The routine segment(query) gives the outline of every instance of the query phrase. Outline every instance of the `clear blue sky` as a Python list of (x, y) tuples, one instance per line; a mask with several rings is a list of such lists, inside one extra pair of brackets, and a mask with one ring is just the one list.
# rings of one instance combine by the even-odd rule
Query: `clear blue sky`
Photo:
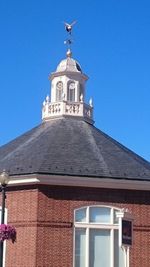
[(85, 73), (89, 76), (89, 80), (87, 84), (87, 99), (93, 96), (95, 110), (94, 114), (96, 126), (120, 142), (146, 159), (150, 161), (150, 45), (150, 0), (89, 0), (63, 1), (59, 0), (55, 1), (47, 0), (40, 1), (28, 0), (24, 1), (14, 0), (1, 0), (0, 7), (0, 123), (0, 145), (2, 145), (35, 126), (41, 122), (41, 109), (43, 100), (50, 90), (50, 85), (48, 79), (48, 74), (55, 70), (59, 61), (65, 57), (66, 48), (63, 43), (66, 37), (62, 21), (70, 22), (75, 19), (79, 22), (74, 27), (74, 34), (73, 57), (79, 61)]

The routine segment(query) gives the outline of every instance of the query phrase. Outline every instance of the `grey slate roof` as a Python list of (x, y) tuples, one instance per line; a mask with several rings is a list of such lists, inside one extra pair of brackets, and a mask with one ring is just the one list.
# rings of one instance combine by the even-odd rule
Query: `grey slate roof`
[(71, 118), (62, 118), (43, 123), (7, 144), (0, 148), (0, 171), (6, 169), (12, 175), (17, 175), (37, 173), (48, 174), (73, 175), (78, 176), (101, 177), (124, 179), (145, 180), (150, 180), (150, 163), (145, 160), (93, 126), (84, 121)]

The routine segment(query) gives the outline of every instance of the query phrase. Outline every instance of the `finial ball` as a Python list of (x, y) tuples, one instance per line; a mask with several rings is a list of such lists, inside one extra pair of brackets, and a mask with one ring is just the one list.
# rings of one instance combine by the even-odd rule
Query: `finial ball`
[(67, 57), (71, 57), (72, 55), (72, 53), (70, 49), (68, 49), (66, 55)]

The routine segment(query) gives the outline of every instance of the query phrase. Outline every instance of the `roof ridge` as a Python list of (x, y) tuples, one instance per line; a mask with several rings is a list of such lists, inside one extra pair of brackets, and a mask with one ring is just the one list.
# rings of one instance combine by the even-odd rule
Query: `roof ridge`
[(14, 153), (18, 151), (22, 148), (27, 145), (27, 143), (33, 142), (32, 141), (35, 137), (36, 135), (39, 136), (40, 134), (40, 133), (34, 135), (33, 133), (32, 135), (32, 132), (39, 128), (40, 129), (41, 124), (39, 124), (39, 125), (33, 128), (27, 132), (20, 136), (15, 138), (15, 139), (10, 142), (6, 144), (2, 147), (0, 148), (4, 148), (3, 147), (8, 145), (12, 143), (13, 145), (13, 142), (19, 138), (22, 138), (26, 136), (31, 133), (31, 138), (27, 139), (27, 141), (22, 144), (20, 144), (13, 149), (12, 150), (12, 151), (5, 156), (4, 157), (2, 160), (2, 161), (8, 158)]
[(96, 144), (96, 141), (92, 134), (92, 132), (91, 127), (89, 127), (90, 126), (93, 126), (88, 123), (84, 124), (86, 125), (86, 128), (88, 124), (88, 130), (89, 129), (90, 129), (91, 135), (90, 137), (92, 137), (92, 141), (94, 142), (90, 142), (93, 147), (94, 144), (94, 149), (96, 149), (99, 162), (102, 163), (103, 161), (103, 163), (107, 169), (108, 173), (109, 171), (109, 169), (107, 163), (106, 165), (106, 161), (105, 161), (103, 156), (99, 148)]

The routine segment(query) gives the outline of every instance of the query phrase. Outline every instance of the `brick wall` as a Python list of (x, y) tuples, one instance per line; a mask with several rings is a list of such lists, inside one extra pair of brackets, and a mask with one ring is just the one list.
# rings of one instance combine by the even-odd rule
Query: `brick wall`
[(38, 186), (37, 188), (33, 187), (15, 188), (7, 193), (8, 219), (9, 223), (13, 224), (17, 229), (17, 243), (13, 244), (7, 241), (6, 262), (7, 262), (6, 267), (72, 267), (73, 255), (73, 213), (75, 208), (93, 204), (103, 204), (115, 206), (119, 208), (127, 208), (132, 212), (134, 219), (134, 235), (133, 246), (130, 253), (130, 267), (150, 267), (150, 201), (149, 192), (105, 189), (74, 188), (60, 186)]
[(15, 226), (17, 230), (17, 242), (13, 244), (9, 241), (7, 241), (6, 252), (6, 267), (36, 267), (36, 245), (37, 229), (38, 195), (38, 190), (33, 188), (34, 189), (23, 188), (17, 189), (19, 188), (15, 188), (11, 191), (7, 192), (6, 206), (8, 209), (8, 223)]

